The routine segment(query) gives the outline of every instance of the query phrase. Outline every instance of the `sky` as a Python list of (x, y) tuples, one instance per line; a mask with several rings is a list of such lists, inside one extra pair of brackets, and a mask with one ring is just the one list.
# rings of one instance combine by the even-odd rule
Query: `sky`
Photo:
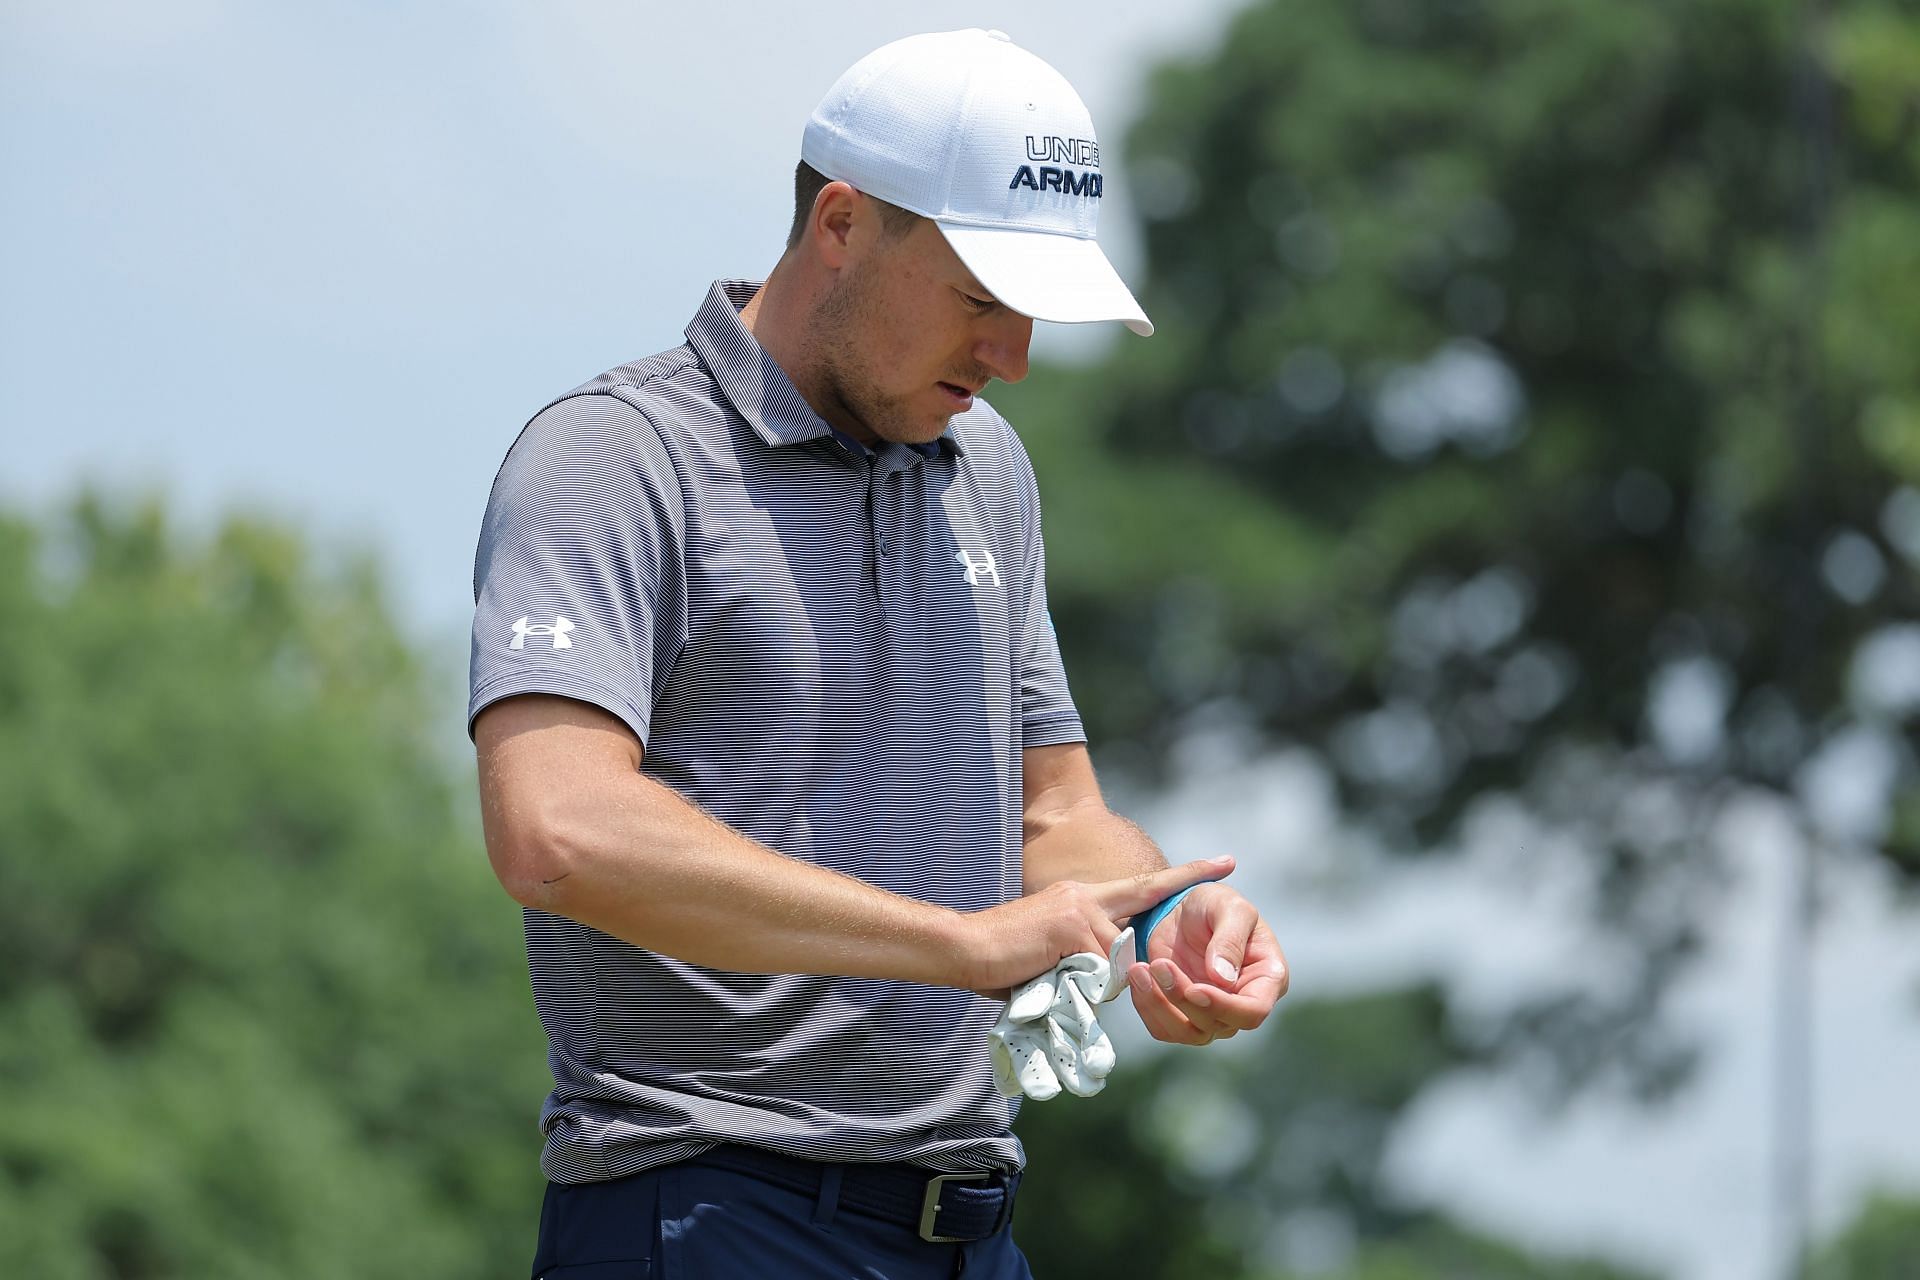
[[(713, 278), (765, 275), (783, 244), (805, 117), (841, 71), (873, 47), (917, 30), (997, 25), (1053, 62), (1080, 90), (1104, 139), (1125, 128), (1149, 57), (1208, 45), (1227, 8), (1216, 0), (1169, 6), (1134, 0), (1103, 4), (1096, 24), (1077, 6), (839, 3), (830, 22), (808, 7), (538, 3), (270, 5), (233, 0), (9, 0), (0, 7), (0, 150), (8, 180), (0, 217), (0, 498), (36, 504), (61, 496), (83, 475), (119, 486), (162, 486), (194, 514), (249, 504), (293, 516), (329, 540), (370, 542), (391, 561), (400, 611), (418, 627), (459, 634), (470, 615), (473, 546), (494, 471), (522, 423), (554, 396), (621, 362), (675, 345)], [(1118, 326), (1042, 326), (1034, 355), (1084, 352), (1117, 336)], [(1106, 200), (1103, 242), (1123, 270), (1138, 261), (1123, 183)]]
[[(553, 396), (620, 362), (673, 345), (714, 277), (764, 274), (780, 249), (804, 117), (840, 71), (871, 48), (912, 31), (996, 25), (1058, 67), (1080, 89), (1111, 156), (1154, 61), (1209, 49), (1232, 6), (1217, 0), (1111, 0), (1097, 7), (982, 3), (652, 6), (578, 1), (285, 5), (213, 0), (5, 0), (0, 28), (0, 504), (43, 509), (87, 479), (121, 492), (163, 491), (189, 528), (236, 508), (272, 512), (335, 546), (369, 546), (389, 564), (396, 611), (464, 677), (473, 544), (494, 471), (523, 421)], [(1675, 1006), (1714, 1037), (1716, 1051), (1698, 1088), (1663, 1114), (1585, 1103), (1544, 1127), (1499, 1079), (1459, 1079), (1424, 1101), (1396, 1140), (1393, 1169), (1409, 1191), (1538, 1244), (1634, 1251), (1686, 1280), (1746, 1280), (1766, 1274), (1768, 1187), (1757, 1137), (1769, 1083), (1767, 973), (1771, 970), (1786, 844), (1764, 806), (1748, 806), (1723, 833), (1742, 872), (1715, 926), (1715, 946)], [(1339, 902), (1306, 890), (1341, 843), (1312, 767), (1286, 755), (1197, 770), (1187, 787), (1152, 803), (1149, 826), (1170, 850), (1239, 851), (1306, 989), (1326, 992), (1441, 971), (1468, 997), (1496, 1001), (1515, 993), (1514, 973), (1577, 965), (1578, 893), (1550, 868), (1474, 849), (1453, 869)], [(1920, 1078), (1913, 984), (1920, 952), (1871, 882), (1843, 877), (1814, 967), (1817, 1022), (1818, 1204), (1830, 1225), (1877, 1179), (1920, 1186), (1906, 1082)], [(1141, 284), (1123, 163), (1105, 201), (1101, 240), (1125, 276)], [(1123, 337), (1117, 327), (1038, 326), (1035, 357), (1082, 358)]]

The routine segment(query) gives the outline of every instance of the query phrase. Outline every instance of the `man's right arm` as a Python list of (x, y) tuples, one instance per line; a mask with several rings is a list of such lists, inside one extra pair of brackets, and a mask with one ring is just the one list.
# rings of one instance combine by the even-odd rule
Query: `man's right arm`
[(809, 973), (896, 979), (997, 993), (1048, 969), (1068, 954), (1107, 951), (1123, 920), (1185, 886), (1225, 874), (1219, 862), (1196, 862), (1095, 886), (1064, 881), (1000, 907), (965, 914), (880, 889), (859, 879), (782, 854), (738, 833), (641, 771), (642, 746), (622, 719), (585, 702), (537, 693), (506, 698), (482, 710), (474, 725), (485, 837), (494, 871), (516, 902), (566, 917), (652, 951), (708, 967), (744, 973)]

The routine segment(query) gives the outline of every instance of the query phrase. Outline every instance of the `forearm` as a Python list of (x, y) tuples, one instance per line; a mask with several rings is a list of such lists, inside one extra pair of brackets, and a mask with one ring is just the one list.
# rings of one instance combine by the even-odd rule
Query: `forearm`
[[(537, 867), (508, 886), (523, 904), (569, 918), (653, 951), (707, 967), (745, 973), (812, 973), (899, 979), (941, 985), (965, 985), (957, 912), (879, 889), (856, 878), (783, 855), (733, 830), (650, 777), (638, 772), (569, 788), (545, 806), (536, 850), (520, 859)], [(488, 814), (488, 843), (506, 839), (504, 815)]]
[(1060, 816), (1043, 829), (1026, 831), (1023, 850), (1023, 890), (1029, 894), (1063, 879), (1094, 883), (1116, 879), (1168, 866), (1168, 860), (1154, 841), (1133, 822), (1097, 803), (1089, 803)]

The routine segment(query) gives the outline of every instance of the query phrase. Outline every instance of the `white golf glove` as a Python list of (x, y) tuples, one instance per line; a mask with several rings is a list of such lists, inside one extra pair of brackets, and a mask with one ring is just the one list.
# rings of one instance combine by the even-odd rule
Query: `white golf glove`
[(1079, 1097), (1099, 1093), (1116, 1061), (1112, 1043), (1096, 1021), (1094, 1006), (1114, 999), (1125, 986), (1126, 967), (1133, 955), (1133, 931), (1129, 927), (1115, 940), (1107, 957), (1086, 951), (1066, 958), (1049, 971), (1015, 988), (996, 1026), (989, 1035), (997, 1087), (1008, 1097), (1026, 1096), (1040, 1102), (1052, 1098), (1064, 1087)]

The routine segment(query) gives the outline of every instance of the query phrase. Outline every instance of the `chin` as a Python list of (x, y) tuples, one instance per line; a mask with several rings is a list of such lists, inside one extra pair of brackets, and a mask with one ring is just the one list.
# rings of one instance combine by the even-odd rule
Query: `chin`
[(913, 445), (931, 443), (947, 431), (953, 418), (959, 415), (957, 410), (928, 412), (927, 407), (914, 405), (903, 399), (890, 399), (883, 410), (860, 414), (860, 418), (880, 441)]
[(931, 443), (947, 432), (951, 423), (951, 417), (940, 421), (938, 424), (916, 434), (910, 439), (909, 443), (920, 444), (926, 444)]
[(905, 444), (925, 444), (933, 442), (947, 431), (954, 415), (949, 415), (933, 421), (910, 425), (904, 425), (897, 421), (876, 430), (876, 435), (886, 441)]

